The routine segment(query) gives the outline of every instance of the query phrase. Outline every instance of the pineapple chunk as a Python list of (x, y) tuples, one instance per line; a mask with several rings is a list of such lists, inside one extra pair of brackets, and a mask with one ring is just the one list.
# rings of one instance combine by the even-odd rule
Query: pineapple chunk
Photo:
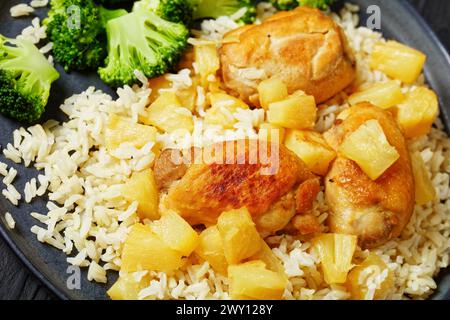
[(275, 255), (272, 251), (271, 249), (263, 239), (261, 239), (261, 248), (256, 254), (252, 256), (249, 260), (257, 260), (261, 261), (265, 264), (267, 269), (276, 272), (281, 275), (287, 278), (284, 268), (281, 262)]
[(270, 104), (276, 102), (284, 100), (288, 98), (288, 90), (286, 85), (279, 79), (275, 78), (270, 78), (272, 79), (265, 80), (260, 83), (258, 87), (259, 98), (261, 106), (266, 110), (268, 109)]
[(344, 121), (345, 120), (349, 117), (350, 113), (350, 108), (348, 108), (339, 113), (336, 119)]
[(250, 257), (260, 250), (261, 246), (261, 238), (249, 213), (246, 208), (235, 210), (233, 210), (222, 213), (218, 220), (217, 226), (223, 242), (225, 256), (228, 263), (231, 264), (236, 264)]
[(237, 122), (234, 115), (238, 108), (243, 109), (249, 109), (249, 106), (241, 100), (227, 94), (220, 92), (210, 94), (211, 108), (206, 111), (205, 122), (211, 125), (217, 125), (221, 126), (225, 129), (233, 129), (234, 124)]
[(315, 125), (317, 113), (317, 109), (314, 97), (300, 94), (294, 94), (284, 100), (269, 104), (268, 121), (272, 124), (291, 129), (312, 129)]
[(218, 54), (217, 49), (216, 43), (203, 41), (194, 47), (195, 61), (197, 67), (197, 71), (200, 76), (201, 80), (201, 84), (204, 88), (208, 85), (208, 77), (211, 75), (215, 75), (220, 68), (220, 62)]
[(374, 105), (384, 109), (388, 109), (401, 103), (405, 98), (402, 92), (399, 84), (395, 81), (390, 81), (382, 83), (377, 83), (361, 91), (355, 93), (350, 96), (348, 100), (351, 105), (355, 105), (362, 102), (369, 102)]
[(415, 200), (418, 205), (423, 205), (435, 200), (436, 198), (436, 192), (421, 156), (420, 153), (415, 153), (411, 155), (413, 173), (415, 182)]
[(328, 145), (320, 133), (309, 131), (289, 130), (286, 137), (285, 143), (286, 147), (295, 153), (308, 167), (313, 173), (323, 176), (327, 174), (330, 163), (335, 159), (336, 155), (335, 151), (330, 147)]
[(222, 274), (226, 275), (227, 273), (228, 264), (225, 257), (224, 249), (222, 239), (217, 226), (213, 226), (204, 230), (200, 235), (199, 240), (199, 244), (195, 251), (199, 257), (206, 261), (208, 261), (214, 270)]
[(285, 129), (279, 126), (269, 123), (262, 123), (260, 126), (258, 134), (259, 135), (259, 139), (263, 141), (272, 141), (279, 144), (282, 144), (284, 140), (286, 131)]
[[(176, 91), (176, 96), (178, 97), (180, 105), (194, 112), (197, 95), (197, 91), (196, 89), (198, 80), (195, 78), (193, 78), (193, 85), (187, 88), (181, 88)], [(153, 78), (149, 80), (149, 86), (152, 90), (148, 100), (149, 104), (154, 103), (161, 93), (166, 94), (163, 92), (159, 93), (161, 89), (168, 89), (172, 88), (172, 82), (166, 78), (165, 74), (164, 76)]]
[(140, 279), (136, 278), (133, 274), (125, 273), (126, 274), (121, 274), (117, 280), (113, 285), (107, 292), (107, 293), (112, 300), (139, 300), (139, 292), (150, 285), (150, 275), (145, 275)]
[(380, 70), (391, 78), (397, 79), (405, 83), (410, 84), (417, 80), (421, 73), (426, 60), (426, 55), (419, 51), (394, 41), (387, 41), (387, 43), (379, 43), (375, 45), (371, 57), (370, 65), (372, 69)]
[(165, 132), (171, 133), (177, 130), (182, 129), (192, 132), (193, 130), (193, 119), (190, 111), (182, 106), (175, 92), (162, 92), (155, 102), (151, 104), (147, 110), (146, 115), (140, 119), (144, 124), (152, 125)]
[(163, 271), (165, 272), (179, 269), (183, 264), (182, 253), (172, 249), (165, 242), (152, 232), (151, 228), (142, 224), (135, 224), (126, 238), (122, 253), (122, 261), (121, 270), (128, 272), (133, 272), (145, 270), (158, 271)]
[(224, 106), (228, 108), (234, 112), (239, 108), (242, 109), (249, 109), (249, 107), (246, 103), (241, 100), (237, 98), (222, 92), (217, 92), (215, 93), (211, 93), (210, 96), (211, 106), (213, 107), (217, 107)]
[(260, 261), (252, 261), (238, 265), (232, 265), (228, 267), (229, 287), (230, 295), (232, 299), (252, 300), (278, 300), (282, 298), (285, 289), (287, 285), (287, 281), (285, 277), (273, 271), (267, 269), (264, 262)]
[(172, 82), (171, 81), (167, 79), (165, 75), (154, 78), (150, 79), (149, 78), (148, 85), (149, 83), (149, 88), (152, 90), (148, 101), (151, 104), (158, 98), (160, 94), (159, 90), (163, 89), (167, 89), (171, 87), (172, 86)]
[[(346, 285), (353, 299), (360, 300), (383, 300), (387, 298), (394, 284), (394, 276), (382, 259), (373, 253), (370, 253), (368, 257), (359, 265), (352, 269), (348, 276)], [(377, 284), (377, 288), (372, 292), (367, 288), (366, 282), (368, 277), (379, 277), (380, 279)]]
[(158, 208), (159, 200), (159, 193), (153, 171), (150, 169), (139, 172), (134, 172), (129, 180), (124, 185), (122, 188), (122, 192), (123, 196), (127, 201), (132, 202), (137, 201), (139, 205), (138, 206), (137, 212), (140, 219), (152, 219), (150, 220), (158, 219), (160, 216)]
[(181, 105), (186, 108), (192, 112), (196, 111), (195, 110), (196, 105), (197, 93), (196, 87), (195, 85), (191, 86), (192, 87), (177, 90), (177, 93), (176, 93)]
[(368, 176), (373, 180), (377, 179), (398, 160), (400, 156), (395, 147), (391, 146), (388, 141), (381, 126), (377, 120), (369, 120), (362, 125), (355, 131), (346, 137), (344, 141), (339, 147), (338, 152), (347, 158), (355, 161)]
[(195, 230), (180, 216), (175, 212), (171, 210), (162, 211), (161, 219), (153, 222), (150, 226), (151, 230), (157, 235), (172, 249), (180, 252), (187, 257), (195, 250), (199, 242), (199, 237)]
[(435, 93), (432, 90), (422, 87), (408, 93), (405, 101), (398, 106), (397, 120), (400, 126), (402, 127), (407, 138), (413, 138), (428, 134), (430, 132), (432, 125), (438, 116), (439, 108), (438, 99)]
[(156, 142), (156, 136), (157, 130), (153, 127), (134, 123), (125, 118), (113, 114), (110, 115), (107, 127), (105, 143), (107, 150), (112, 151), (118, 148), (122, 144), (128, 144), (137, 148), (141, 148), (151, 142)]
[(314, 249), (316, 250), (320, 259), (325, 282), (328, 284), (342, 284), (346, 282), (348, 272), (353, 268), (352, 260), (356, 247), (357, 241), (357, 237), (353, 235), (333, 234), (324, 234), (317, 237), (312, 240)]

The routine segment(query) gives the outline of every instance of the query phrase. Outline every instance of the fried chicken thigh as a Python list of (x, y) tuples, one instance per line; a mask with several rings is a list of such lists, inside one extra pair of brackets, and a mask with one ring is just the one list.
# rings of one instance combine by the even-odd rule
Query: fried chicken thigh
[(396, 122), (390, 113), (372, 105), (365, 103), (350, 108), (345, 120), (338, 120), (334, 127), (325, 134), (325, 138), (330, 145), (337, 150), (339, 146), (347, 136), (356, 130), (365, 122), (373, 119), (378, 120), (390, 144), (395, 147), (401, 157), (380, 177), (374, 181), (370, 179), (354, 161), (338, 156), (326, 178), (326, 198), (332, 210), (328, 223), (332, 232), (357, 235), (361, 246), (366, 249), (378, 246), (400, 235), (405, 226), (409, 221), (414, 209), (414, 183), (410, 157), (404, 137)]
[(341, 29), (334, 21), (319, 10), (304, 7), (300, 7), (295, 10), (287, 12), (281, 12), (268, 19), (260, 25), (245, 26), (229, 33), (225, 36), (220, 52), (223, 80), (228, 89), (236, 96), (253, 105), (259, 106), (257, 87), (261, 79), (255, 72), (263, 73), (263, 78), (277, 77), (287, 85), (289, 93), (301, 90), (315, 97), (317, 103), (323, 102), (334, 96), (348, 86), (355, 79), (355, 61), (351, 52), (347, 45), (347, 41)]
[[(183, 178), (171, 187), (165, 200), (166, 206), (177, 211), (192, 225), (199, 224), (210, 225), (216, 223), (219, 216), (224, 211), (246, 207), (251, 214), (260, 232), (271, 233), (283, 229), (297, 212), (296, 207), (301, 200), (295, 199), (293, 191), (303, 182), (312, 179), (316, 179), (303, 162), (293, 153), (283, 146), (278, 146), (274, 149), (270, 148), (268, 144), (255, 140), (251, 144), (248, 139), (235, 142), (230, 142), (217, 145), (225, 150), (231, 146), (233, 147), (233, 160), (224, 154), (218, 156), (214, 162), (199, 161), (197, 156), (195, 163), (191, 164)], [(256, 149), (256, 154), (268, 155), (266, 161), (262, 161), (260, 156), (257, 161), (251, 161), (251, 155)], [(304, 201), (311, 202), (316, 199), (310, 196), (305, 196)], [(313, 206), (309, 203), (301, 207)]]

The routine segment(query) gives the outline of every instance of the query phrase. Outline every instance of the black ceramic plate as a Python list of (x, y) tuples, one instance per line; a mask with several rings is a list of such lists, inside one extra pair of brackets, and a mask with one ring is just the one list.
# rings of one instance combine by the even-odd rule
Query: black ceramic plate
[[(106, 290), (111, 284), (115, 277), (110, 277), (110, 282), (106, 285), (93, 284), (87, 281), (85, 271), (82, 275), (81, 290), (69, 290), (66, 285), (68, 277), (66, 258), (61, 252), (37, 241), (30, 229), (36, 222), (28, 213), (34, 211), (45, 213), (45, 202), (37, 200), (30, 205), (22, 205), (16, 209), (0, 195), (0, 212), (10, 211), (17, 222), (15, 230), (8, 230), (3, 219), (3, 215), (0, 215), (0, 232), (7, 242), (25, 264), (40, 279), (59, 297), (65, 299), (106, 299)], [(387, 38), (393, 38), (419, 49), (427, 54), (428, 60), (425, 71), (428, 82), (439, 95), (442, 108), (442, 118), (448, 129), (450, 125), (450, 57), (435, 35), (422, 19), (406, 1), (402, 0), (393, 1), (379, 0), (351, 0), (361, 6), (361, 16), (364, 24), (366, 17), (366, 10), (370, 5), (377, 4), (381, 9), (382, 31)], [(67, 75), (59, 66), (58, 69), (62, 75), (53, 87), (49, 104), (43, 120), (51, 118), (63, 119), (62, 114), (58, 111), (58, 107), (65, 98), (85, 90), (89, 86), (94, 86), (111, 94), (115, 93), (105, 86), (95, 74), (82, 74), (74, 73)], [(15, 37), (27, 26), (31, 23), (31, 18), (14, 19), (10, 17), (9, 8), (16, 4), (25, 2), (21, 0), (1, 0), (0, 5), (0, 33), (10, 37)], [(5, 146), (12, 140), (12, 133), (20, 124), (0, 116), (0, 145)], [(447, 269), (440, 277), (438, 290), (432, 298), (436, 299), (450, 299), (450, 275)], [(19, 174), (16, 184), (19, 190), (23, 189), (25, 182), (30, 180), (36, 173), (34, 169), (25, 169), (12, 163), (0, 155), (0, 160), (19, 168)], [(45, 15), (46, 9), (38, 9), (35, 14), (41, 18)]]

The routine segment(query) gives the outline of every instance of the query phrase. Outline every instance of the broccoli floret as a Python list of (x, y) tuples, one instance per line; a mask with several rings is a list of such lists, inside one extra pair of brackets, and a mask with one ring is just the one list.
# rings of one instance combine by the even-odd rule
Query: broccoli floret
[(298, 0), (300, 6), (307, 6), (320, 9), (322, 10), (326, 10), (337, 0)]
[(106, 47), (106, 43), (105, 24), (107, 20), (114, 18), (127, 13), (125, 10), (108, 10), (101, 7), (97, 7), (92, 0), (52, 0), (48, 17), (44, 22), (47, 27), (47, 34), (49, 38), (53, 43), (53, 55), (56, 61), (60, 63), (68, 73), (73, 70), (95, 70), (100, 66), (102, 66), (107, 54)]
[(126, 4), (135, 2), (135, 0), (95, 0), (96, 3), (107, 6), (114, 6)]
[(44, 112), (50, 92), (51, 84), (58, 79), (59, 74), (43, 55), (32, 43), (27, 40), (21, 39), (10, 39), (0, 35), (0, 112), (7, 116), (23, 122), (29, 123), (38, 120)]
[(271, 3), (279, 10), (290, 10), (295, 8), (300, 5), (301, 6), (306, 6), (316, 8), (323, 10), (325, 10), (337, 0), (271, 0)]
[(194, 20), (206, 18), (217, 18), (221, 16), (229, 16), (235, 14), (239, 10), (244, 9), (245, 7), (246, 11), (242, 18), (238, 20), (247, 24), (255, 22), (256, 16), (256, 1), (252, 0), (188, 0), (194, 8), (194, 14), (193, 16)]
[(276, 8), (279, 10), (290, 10), (296, 8), (299, 4), (298, 0), (271, 0), (271, 2), (275, 8)]
[(186, 26), (190, 26), (192, 21), (193, 11), (192, 6), (188, 0), (143, 0), (136, 2), (133, 8), (133, 11), (144, 10), (149, 10), (154, 12), (162, 18), (169, 21), (177, 23), (182, 23), (186, 25)]
[(126, 84), (130, 85), (139, 82), (134, 73), (135, 69), (143, 72), (146, 76), (150, 78), (164, 74), (174, 66), (180, 57), (186, 47), (189, 34), (188, 30), (184, 25), (167, 21), (161, 18), (153, 12), (144, 10), (139, 10), (109, 21), (106, 27), (108, 39), (108, 56), (106, 60), (106, 67), (99, 69), (99, 74), (103, 81), (111, 86), (118, 87)]

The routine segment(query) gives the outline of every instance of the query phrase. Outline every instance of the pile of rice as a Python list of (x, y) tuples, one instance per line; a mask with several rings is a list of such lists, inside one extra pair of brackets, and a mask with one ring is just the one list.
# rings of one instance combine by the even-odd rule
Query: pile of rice
[[(145, 77), (137, 73), (143, 85), (118, 89), (118, 100), (91, 87), (84, 92), (67, 99), (61, 109), (70, 119), (66, 122), (49, 121), (44, 124), (15, 130), (13, 142), (3, 150), (5, 157), (40, 170), (40, 175), (26, 184), (23, 197), (28, 202), (48, 191), (47, 212), (31, 213), (39, 222), (31, 230), (41, 242), (50, 244), (68, 255), (67, 262), (75, 266), (88, 267), (88, 279), (103, 283), (107, 281), (107, 270), (120, 270), (122, 247), (131, 226), (137, 222), (137, 203), (130, 204), (122, 199), (120, 189), (133, 172), (151, 167), (154, 157), (151, 143), (139, 150), (129, 148), (114, 157), (107, 152), (105, 146), (106, 123), (111, 113), (126, 117), (135, 122), (145, 109), (150, 92)], [(420, 154), (430, 174), (439, 198), (433, 203), (416, 207), (412, 219), (400, 237), (374, 250), (395, 274), (395, 286), (388, 299), (426, 299), (437, 286), (434, 278), (441, 269), (449, 266), (450, 230), (450, 142), (439, 119), (431, 133), (410, 143), (411, 152)], [(347, 299), (351, 296), (344, 286), (336, 285), (329, 286), (324, 282), (319, 259), (309, 250), (310, 244), (286, 235), (266, 239), (283, 265), (290, 282), (283, 296), (287, 299)], [(142, 299), (228, 299), (228, 279), (215, 273), (208, 263), (193, 260), (188, 267), (172, 273), (150, 272), (153, 280), (138, 296)], [(369, 68), (368, 59), (375, 42), (382, 40), (381, 34), (358, 26), (358, 7), (347, 4), (339, 14), (330, 13), (345, 31), (358, 60), (358, 84), (377, 82), (387, 79), (385, 75)], [(193, 115), (195, 126), (193, 135), (198, 146), (213, 142), (257, 136), (257, 128), (264, 120), (264, 110), (247, 111), (243, 110), (231, 115), (238, 121), (233, 131), (205, 125), (201, 117), (204, 113), (205, 93), (202, 88), (197, 88), (197, 116)], [(224, 17), (204, 22), (198, 36), (219, 42), (224, 33), (239, 26), (231, 18)], [(348, 108), (342, 93), (333, 104), (319, 106), (319, 117), (316, 129), (322, 132), (330, 128), (340, 112)], [(15, 205), (23, 198), (13, 185), (17, 171), (0, 163), (0, 174), (5, 176), (3, 181), (6, 187), (2, 194)], [(376, 290), (388, 273), (368, 268), (364, 281), (369, 289), (366, 298), (372, 299)], [(192, 86), (189, 70), (181, 70), (178, 74), (168, 76), (176, 88)], [(162, 134), (157, 139), (163, 147), (185, 147), (193, 142)], [(329, 210), (321, 191), (314, 207), (314, 213), (322, 223), (327, 219)], [(258, 6), (259, 22), (275, 12), (267, 2)], [(405, 92), (425, 83), (423, 75), (415, 85), (402, 87)], [(370, 251), (357, 251), (357, 257), (366, 257)], [(138, 279), (149, 273), (144, 271), (133, 274)], [(8, 215), (8, 224), (14, 225), (12, 216)], [(213, 76), (209, 81), (217, 81)]]

